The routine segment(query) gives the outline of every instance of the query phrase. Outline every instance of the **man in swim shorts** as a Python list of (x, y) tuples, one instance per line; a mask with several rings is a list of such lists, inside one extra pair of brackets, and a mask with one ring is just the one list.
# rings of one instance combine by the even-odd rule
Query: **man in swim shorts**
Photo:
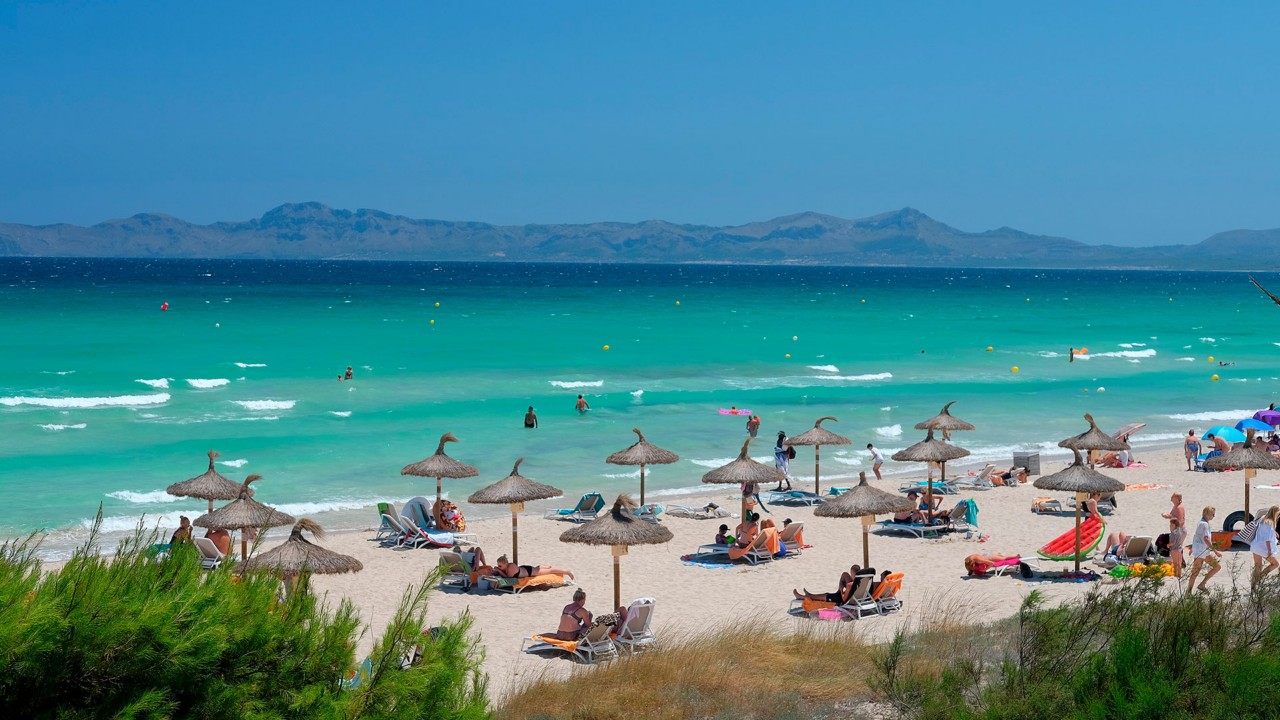
[(529, 406), (524, 419), (524, 427), (530, 429), (538, 427), (538, 422), (537, 417), (532, 406)]
[(583, 395), (579, 394), (577, 400), (575, 407), (579, 413), (584, 413), (590, 409), (590, 407)]

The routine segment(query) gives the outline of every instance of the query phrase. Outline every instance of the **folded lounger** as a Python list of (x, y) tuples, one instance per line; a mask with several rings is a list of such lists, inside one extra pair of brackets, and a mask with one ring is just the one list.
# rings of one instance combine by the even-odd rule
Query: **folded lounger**
[[(1075, 547), (1075, 538), (1076, 528), (1072, 527), (1037, 551), (1037, 554), (1046, 559), (1056, 561), (1068, 561), (1077, 559)], [(1081, 539), (1079, 555), (1081, 559), (1085, 557), (1095, 549), (1105, 534), (1106, 526), (1099, 517), (1093, 516), (1083, 521), (1080, 527)]]
[(769, 491), (766, 496), (767, 502), (781, 504), (795, 504), (808, 506), (812, 506), (824, 502), (822, 496), (811, 492), (799, 490), (787, 490), (783, 491)]
[(597, 518), (605, 504), (604, 500), (600, 493), (588, 493), (583, 495), (575, 507), (560, 509), (549, 509), (544, 514), (544, 518), (568, 520), (575, 522), (583, 522)]
[(580, 662), (592, 664), (599, 660), (617, 657), (617, 648), (609, 634), (611, 626), (602, 624), (592, 627), (584, 637), (576, 641), (566, 641), (547, 635), (535, 635), (522, 641), (521, 651), (527, 653), (537, 653), (549, 651), (559, 651), (568, 653)]

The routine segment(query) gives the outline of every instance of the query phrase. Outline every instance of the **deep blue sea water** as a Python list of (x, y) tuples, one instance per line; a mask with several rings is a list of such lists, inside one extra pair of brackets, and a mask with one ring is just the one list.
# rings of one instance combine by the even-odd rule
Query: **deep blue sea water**
[[(868, 468), (867, 441), (892, 452), (920, 438), (912, 426), (955, 399), (954, 413), (979, 427), (953, 438), (978, 460), (1008, 462), (1014, 449), (1044, 449), (1085, 428), (1080, 414), (1090, 410), (1105, 429), (1145, 421), (1140, 444), (1172, 444), (1189, 428), (1234, 422), (1280, 397), (1280, 311), (1240, 274), (879, 268), (37, 259), (0, 259), (0, 322), (5, 371), (0, 379), (0, 536), (47, 528), (54, 551), (78, 539), (102, 502), (108, 531), (127, 531), (142, 514), (169, 525), (179, 513), (198, 514), (202, 502), (168, 497), (164, 487), (203, 472), (209, 448), (221, 452), (219, 469), (234, 480), (259, 472), (259, 499), (332, 525), (370, 524), (372, 502), (434, 492), (434, 481), (400, 476), (400, 468), (431, 453), (441, 432), (452, 431), (462, 440), (449, 453), (480, 468), (480, 478), (445, 482), (455, 500), (506, 475), (516, 457), (527, 457), (521, 474), (577, 494), (635, 490), (637, 473), (602, 461), (633, 441), (632, 426), (683, 459), (648, 471), (648, 488), (661, 499), (698, 486), (701, 474), (735, 456), (745, 435), (745, 418), (719, 415), (718, 407), (749, 408), (764, 419), (753, 457), (768, 459), (776, 430), (798, 435), (823, 414), (840, 418), (828, 428), (853, 438), (854, 445), (823, 449), (824, 479), (845, 480)], [(794, 468), (800, 477), (812, 476), (811, 451), (803, 448)], [(521, 421), (527, 405), (536, 407), (542, 427), (525, 431)], [(592, 404), (586, 416), (573, 411), (579, 392)], [(1088, 355), (1068, 363), (1070, 347), (1088, 347)], [(499, 514), (503, 509), (463, 507), (470, 515)], [(350, 364), (354, 381), (335, 379)], [(1258, 277), (1280, 289), (1280, 276)]]

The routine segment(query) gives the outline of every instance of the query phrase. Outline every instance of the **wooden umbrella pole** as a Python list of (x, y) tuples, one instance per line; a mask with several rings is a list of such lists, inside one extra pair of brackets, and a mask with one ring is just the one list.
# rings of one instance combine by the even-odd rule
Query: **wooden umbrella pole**
[(642, 508), (645, 503), (645, 467), (644, 463), (640, 463), (640, 504)]
[(244, 528), (241, 528), (241, 537), (242, 551), (241, 560), (242, 562), (248, 559), (247, 554), (247, 540)]
[(820, 494), (820, 465), (819, 461), (820, 451), (820, 445), (815, 445), (815, 491), (814, 489), (815, 494)]
[(1245, 484), (1244, 489), (1244, 508), (1246, 515), (1246, 522), (1250, 517), (1250, 482), (1254, 479), (1255, 470), (1251, 468), (1246, 468), (1244, 471), (1244, 480)]
[[(621, 607), (620, 596), (620, 557), (618, 553), (619, 546), (614, 546), (613, 561), (613, 593), (614, 608)], [(626, 550), (625, 546), (621, 546), (622, 551), (624, 554)]]
[(437, 476), (437, 504), (442, 498), (442, 478)]
[(208, 512), (211, 513), (213, 512), (213, 501), (212, 499), (208, 499)]
[(512, 509), (512, 563), (518, 565), (518, 512), (514, 503)]
[(870, 524), (873, 520), (873, 516), (862, 516), (862, 534), (863, 556), (864, 561), (862, 566), (865, 568), (870, 566), (869, 561), (869, 540)]
[(1080, 573), (1080, 560), (1082, 540), (1081, 527), (1081, 510), (1084, 502), (1085, 494), (1081, 493), (1077, 493), (1077, 499), (1075, 511), (1075, 572)]

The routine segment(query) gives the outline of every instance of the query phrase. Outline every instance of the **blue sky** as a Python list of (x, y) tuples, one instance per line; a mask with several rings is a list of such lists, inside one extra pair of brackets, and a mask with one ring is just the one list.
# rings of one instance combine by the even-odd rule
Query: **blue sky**
[(1280, 228), (1280, 95), (1277, 91), (1279, 4), (961, 3), (531, 3), (288, 3), (0, 2), (0, 222), (85, 224), (150, 210), (200, 222), (253, 217), (282, 202), (316, 200), (344, 208), (371, 207), (412, 216), (505, 223), (662, 220), (732, 225), (810, 209), (851, 218), (911, 206), (967, 231), (1009, 226), (1098, 244), (1187, 243), (1228, 228)]

